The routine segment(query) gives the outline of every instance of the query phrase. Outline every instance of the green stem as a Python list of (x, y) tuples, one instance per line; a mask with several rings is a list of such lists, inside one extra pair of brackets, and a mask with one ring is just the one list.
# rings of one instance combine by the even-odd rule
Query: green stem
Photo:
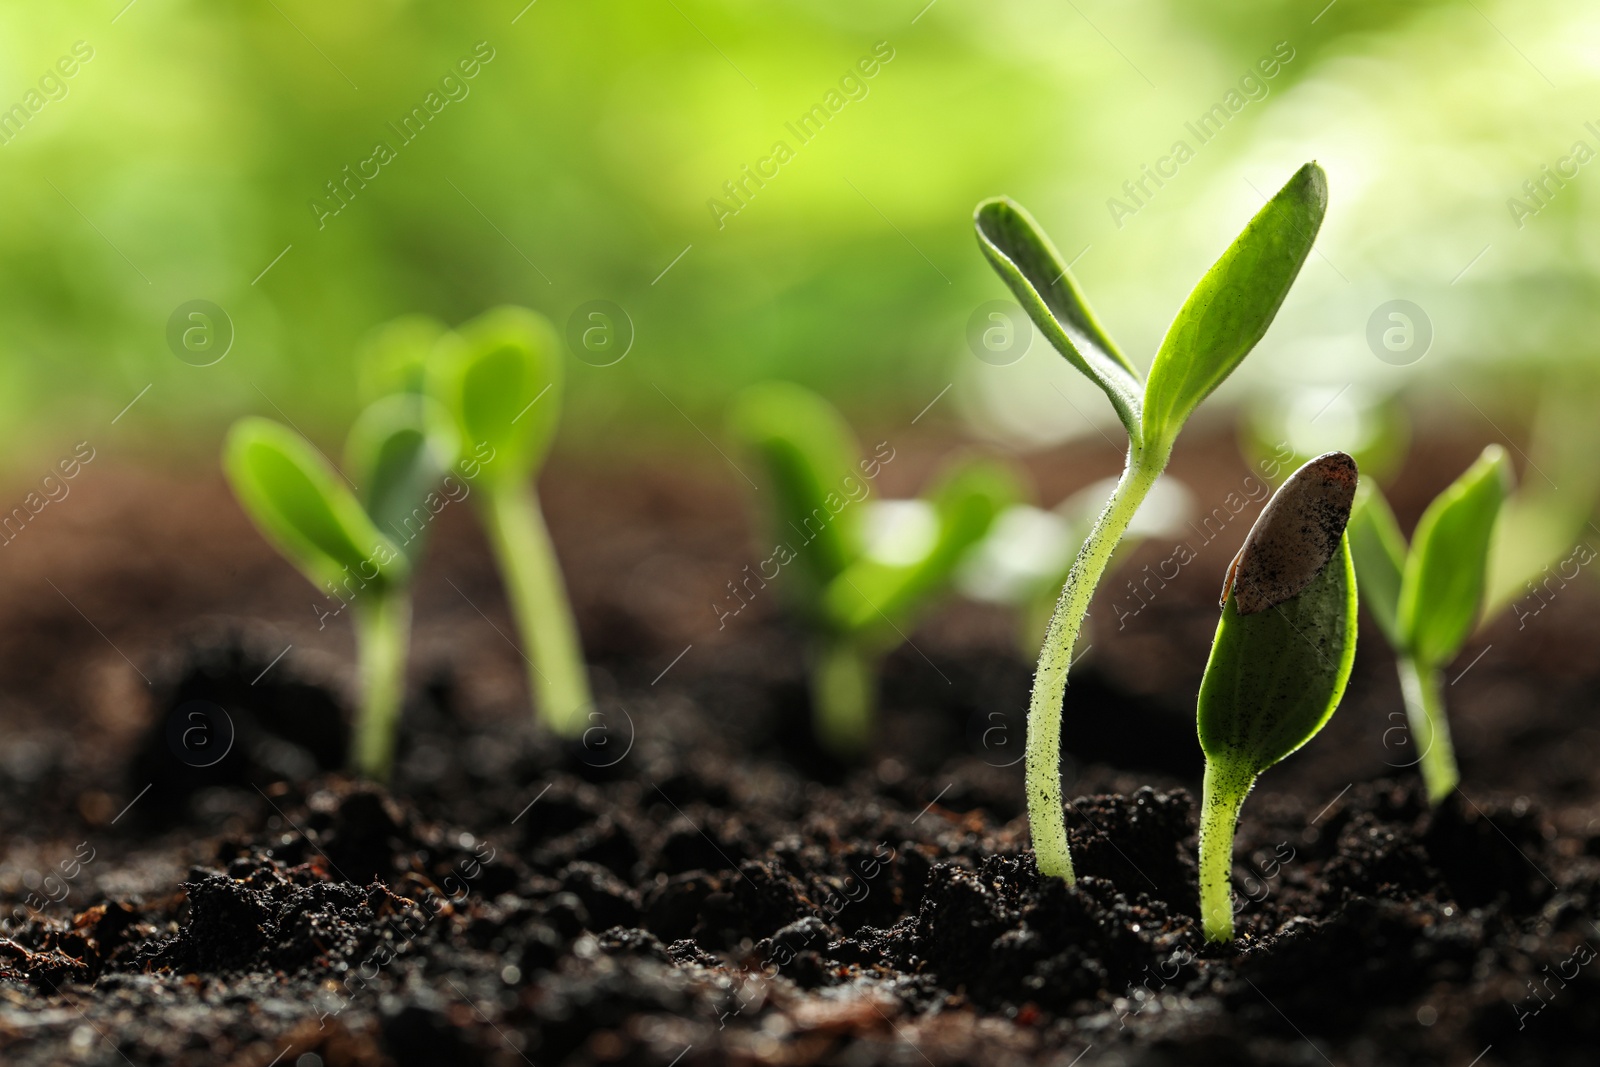
[(1233, 894), (1231, 882), (1234, 838), (1238, 817), (1243, 803), (1254, 783), (1255, 776), (1247, 771), (1220, 770), (1214, 761), (1208, 760), (1204, 780), (1198, 840), (1198, 864), (1202, 921), (1206, 939), (1212, 941), (1230, 941), (1233, 937)]
[(408, 592), (399, 590), (357, 601), (354, 616), (357, 633), (362, 700), (356, 731), (354, 765), (358, 772), (377, 781), (387, 781), (392, 767), (398, 721), (404, 699), (404, 684), (411, 618), (411, 604)]
[(1072, 652), (1092, 597), (1112, 555), (1137, 510), (1166, 463), (1167, 449), (1129, 452), (1128, 463), (1112, 495), (1077, 554), (1049, 624), (1039, 658), (1030, 704), (1026, 750), (1026, 779), (1030, 829), (1040, 873), (1075, 882), (1065, 825), (1060, 768), (1060, 740), (1063, 702)]
[(1419, 762), (1431, 806), (1436, 806), (1452, 793), (1460, 781), (1443, 700), (1441, 672), (1436, 668), (1425, 666), (1409, 655), (1401, 654), (1397, 663), (1403, 697), (1412, 737), (1420, 753)]
[(841, 639), (828, 639), (819, 644), (814, 654), (812, 673), (814, 728), (821, 743), (834, 755), (842, 759), (858, 758), (869, 744), (874, 715), (875, 695), (870, 658), (856, 645)]
[(536, 495), (531, 486), (511, 485), (483, 494), (494, 555), (499, 564), (528, 663), (528, 687), (543, 718), (558, 737), (581, 738), (594, 703), (571, 606), (566, 599), (566, 587)]
[(554, 733), (569, 740), (581, 737), (593, 705), (576, 627), (561, 574), (536, 495), (529, 486), (515, 485), (483, 494), (491, 540), (508, 592), (529, 665), (529, 682), (539, 710)]

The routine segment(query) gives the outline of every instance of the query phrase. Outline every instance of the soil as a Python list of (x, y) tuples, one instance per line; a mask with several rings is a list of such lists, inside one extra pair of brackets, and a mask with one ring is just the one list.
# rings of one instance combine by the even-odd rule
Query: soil
[[(1318, 740), (1266, 775), (1244, 809), (1236, 848), (1237, 941), (1208, 946), (1196, 918), (1194, 797), (1201, 767), (1192, 714), (1222, 572), (1254, 515), (1253, 507), (1119, 629), (1117, 587), (1172, 548), (1147, 544), (1106, 584), (1069, 697), (1065, 757), (1076, 886), (1038, 877), (1028, 843), (1019, 758), (1031, 665), (1003, 612), (957, 604), (931, 618), (884, 664), (880, 735), (870, 759), (841, 768), (809, 741), (801, 640), (761, 598), (719, 630), (711, 604), (757, 555), (731, 473), (562, 464), (545, 479), (546, 506), (572, 585), (599, 695), (592, 728), (580, 744), (557, 743), (532, 723), (496, 573), (465, 508), (446, 511), (419, 587), (411, 689), (393, 786), (384, 790), (343, 775), (352, 647), (344, 620), (317, 621), (327, 604), (256, 539), (213, 475), (184, 478), (105, 460), (12, 546), (1, 580), (0, 916), (0, 1056), (6, 1064), (434, 1065), (439, 1064), (1269, 1064), (1591, 1065), (1600, 1035), (1600, 807), (1596, 590), (1573, 583), (1535, 617), (1501, 619), (1472, 642), (1449, 676), (1463, 789), (1430, 812), (1406, 752), (1392, 661), (1376, 640), (1363, 642), (1347, 701)], [(1225, 437), (1186, 439), (1174, 471), (1205, 501), (1221, 500), (1246, 474)], [(1441, 437), (1416, 453), (1393, 495), (1405, 523), (1477, 446)], [(1049, 500), (1115, 470), (1116, 457), (1095, 451), (1049, 455), (1033, 468)], [(905, 439), (888, 488), (910, 490), (943, 448), (938, 440)]]

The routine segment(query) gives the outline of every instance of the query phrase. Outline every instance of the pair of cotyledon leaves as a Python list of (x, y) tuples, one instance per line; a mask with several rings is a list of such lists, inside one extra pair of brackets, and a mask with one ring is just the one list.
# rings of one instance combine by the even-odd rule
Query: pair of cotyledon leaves
[(771, 493), (775, 534), (792, 552), (800, 581), (790, 584), (797, 606), (814, 626), (834, 636), (867, 641), (889, 641), (929, 598), (946, 586), (969, 549), (984, 537), (995, 517), (1021, 495), (1015, 476), (1004, 466), (980, 459), (958, 459), (945, 467), (922, 501), (932, 518), (932, 535), (902, 558), (887, 561), (869, 553), (864, 525), (869, 505), (865, 498), (875, 477), (893, 454), (863, 460), (855, 437), (837, 409), (815, 393), (792, 383), (768, 382), (750, 387), (736, 399), (730, 417), (731, 434), (760, 459), (768, 475), (762, 492)]
[(1145, 380), (1101, 328), (1055, 247), (1023, 209), (1008, 198), (990, 199), (977, 207), (975, 224), (983, 251), (1039, 329), (1071, 364), (1101, 386), (1135, 446), (1171, 443), (1194, 408), (1226, 379), (1266, 332), (1311, 249), (1326, 210), (1327, 190), (1325, 172), (1314, 162), (1304, 165), (1252, 220), (1191, 293), (1170, 328)]
[[(1208, 758), (1226, 765), (1237, 789), (1314, 736), (1338, 704), (1353, 661), (1355, 633), (1355, 581), (1344, 533), (1356, 482), (1354, 462), (1337, 452), (1311, 461), (1290, 479), (1264, 510), (1229, 574), (1223, 612), (1199, 699), (1199, 734)], [(1195, 287), (1169, 329), (1144, 380), (1099, 325), (1056, 249), (1022, 208), (1004, 197), (979, 204), (974, 221), (983, 251), (1040, 330), (1066, 359), (1105, 391), (1137, 452), (1151, 449), (1163, 456), (1194, 409), (1224, 381), (1265, 334), (1308, 255), (1327, 209), (1326, 176), (1314, 161), (1302, 167), (1260, 211)]]
[(561, 367), (555, 334), (543, 317), (521, 308), (503, 306), (451, 332), (422, 319), (401, 319), (380, 334), (363, 359), (363, 389), (385, 394), (360, 413), (347, 439), (345, 471), (358, 490), (352, 489), (317, 448), (286, 426), (263, 418), (244, 418), (228, 433), (223, 465), (238, 498), (266, 537), (317, 586), (338, 585), (352, 578), (378, 593), (406, 585), (421, 544), (428, 499), (460, 455), (473, 455), (476, 486), (488, 492), (526, 480), (542, 463), (558, 425)]
[(1485, 594), (1492, 535), (1511, 483), (1509, 459), (1503, 447), (1490, 445), (1476, 462), (1430, 504), (1416, 527), (1409, 549), (1387, 502), (1376, 488), (1365, 490), (1351, 523), (1352, 547), (1366, 605), (1390, 644), (1426, 668), (1440, 667), (1455, 657), (1477, 622)]

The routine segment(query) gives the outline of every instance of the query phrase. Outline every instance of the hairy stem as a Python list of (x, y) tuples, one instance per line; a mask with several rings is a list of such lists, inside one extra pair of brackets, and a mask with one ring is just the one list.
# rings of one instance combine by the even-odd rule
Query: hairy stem
[(1244, 800), (1254, 783), (1255, 776), (1247, 771), (1219, 768), (1215, 762), (1208, 760), (1204, 778), (1198, 840), (1198, 863), (1201, 909), (1204, 933), (1208, 941), (1230, 941), (1233, 936), (1233, 894), (1231, 882), (1234, 838), (1238, 817)]
[(1030, 704), (1026, 750), (1026, 777), (1030, 830), (1040, 873), (1065, 879), (1070, 885), (1075, 879), (1065, 826), (1060, 768), (1060, 746), (1062, 707), (1073, 650), (1094, 592), (1111, 557), (1138, 508), (1165, 465), (1167, 452), (1130, 450), (1128, 462), (1114, 492), (1079, 551), (1055, 607), (1039, 657)]
[(411, 619), (411, 603), (408, 591), (398, 590), (357, 601), (354, 615), (358, 644), (362, 702), (357, 725), (354, 764), (359, 773), (378, 781), (387, 781), (392, 767), (398, 721), (404, 698), (404, 683)]
[(828, 639), (819, 644), (814, 653), (812, 676), (814, 726), (819, 740), (833, 754), (842, 759), (858, 757), (869, 743), (874, 714), (875, 697), (870, 658), (857, 646), (843, 639)]
[(561, 574), (536, 495), (529, 486), (515, 485), (483, 493), (491, 541), (507, 588), (529, 667), (529, 684), (539, 711), (554, 733), (569, 740), (582, 736), (593, 703), (576, 627)]
[(1442, 674), (1438, 669), (1421, 664), (1412, 656), (1401, 654), (1397, 663), (1403, 698), (1412, 737), (1420, 753), (1419, 762), (1431, 806), (1438, 806), (1455, 788), (1460, 781), (1442, 695)]

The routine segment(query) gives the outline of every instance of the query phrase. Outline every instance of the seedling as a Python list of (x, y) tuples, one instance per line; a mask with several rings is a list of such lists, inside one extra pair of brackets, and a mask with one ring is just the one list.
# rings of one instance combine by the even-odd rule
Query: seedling
[(947, 464), (922, 501), (868, 502), (872, 482), (895, 454), (885, 441), (865, 460), (841, 415), (821, 397), (796, 385), (773, 382), (751, 387), (736, 400), (730, 420), (733, 435), (762, 460), (768, 475), (762, 493), (771, 508), (773, 553), (738, 583), (729, 582), (728, 606), (717, 611), (723, 624), (786, 569), (792, 577), (783, 586), (796, 617), (811, 634), (810, 664), (815, 732), (824, 746), (841, 758), (858, 757), (870, 741), (875, 703), (873, 676), (876, 661), (904, 639), (915, 619), (949, 584), (968, 550), (986, 534), (995, 516), (1018, 496), (1019, 487), (1009, 469), (985, 460), (963, 459)]
[(1326, 210), (1326, 178), (1319, 165), (1308, 163), (1265, 205), (1191, 293), (1160, 346), (1147, 379), (1142, 378), (1097, 322), (1060, 255), (1021, 206), (1003, 197), (980, 203), (974, 221), (982, 250), (1036, 324), (1068, 362), (1092, 380), (1107, 394), (1129, 438), (1125, 470), (1077, 555), (1059, 595), (1040, 654), (1029, 711), (1026, 768), (1030, 824), (1039, 872), (1074, 881), (1065, 825), (1060, 774), (1061, 716), (1072, 650), (1098, 582), (1137, 509), (1167, 464), (1176, 437), (1193, 410), (1228, 377), (1266, 332), (1309, 252)]
[(1229, 569), (1222, 595), (1222, 614), (1199, 693), (1197, 728), (1206, 763), (1200, 819), (1198, 864), (1203, 928), (1208, 941), (1228, 941), (1233, 937), (1232, 855), (1234, 834), (1241, 806), (1260, 773), (1310, 741), (1330, 718), (1342, 697), (1353, 664), (1356, 639), (1356, 581), (1345, 531), (1357, 482), (1356, 464), (1349, 456), (1335, 451), (1311, 461), (1292, 475), (1268, 502)]
[(224, 469), (238, 499), (263, 535), (317, 587), (342, 604), (352, 608), (358, 637), (362, 698), (352, 759), (358, 772), (385, 781), (390, 772), (401, 705), (411, 617), (409, 583), (425, 542), (425, 529), (397, 543), (383, 531), (397, 528), (421, 508), (455, 457), (455, 441), (417, 397), (393, 396), (371, 405), (357, 418), (347, 441), (346, 470), (360, 488), (360, 499), (318, 450), (293, 430), (264, 418), (248, 417), (233, 425), (224, 448)]
[(581, 738), (594, 708), (573, 614), (533, 483), (547, 455), (559, 421), (562, 368), (556, 334), (544, 318), (526, 309), (502, 306), (440, 338), (427, 366), (428, 390), (450, 414), (464, 450), (473, 454), (482, 466), (472, 498), (486, 528), (506, 587), (528, 660), (530, 689), (544, 720), (558, 737)]
[(1409, 550), (1385, 498), (1375, 487), (1365, 488), (1351, 524), (1351, 542), (1367, 608), (1395, 651), (1409, 728), (1431, 805), (1436, 806), (1454, 790), (1459, 779), (1443, 698), (1442, 668), (1455, 658), (1477, 622), (1484, 599), (1492, 534), (1510, 487), (1510, 466), (1504, 449), (1491, 444), (1468, 470), (1429, 504), (1415, 530)]

